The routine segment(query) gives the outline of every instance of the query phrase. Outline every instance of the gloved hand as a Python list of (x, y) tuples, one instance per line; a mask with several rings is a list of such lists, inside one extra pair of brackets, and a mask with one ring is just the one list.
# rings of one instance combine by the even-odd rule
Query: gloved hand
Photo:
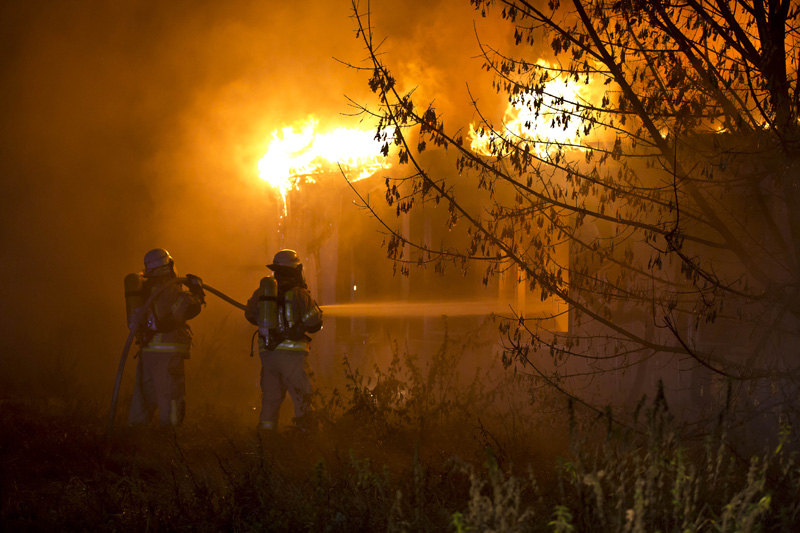
[(190, 274), (186, 275), (187, 280), (187, 284), (190, 291), (193, 295), (198, 297), (201, 303), (205, 303), (205, 293), (204, 293), (202, 280), (200, 277)]
[(191, 274), (186, 274), (187, 284), (187, 285), (191, 288), (195, 286), (201, 289), (202, 289), (202, 279), (199, 277), (195, 275)]

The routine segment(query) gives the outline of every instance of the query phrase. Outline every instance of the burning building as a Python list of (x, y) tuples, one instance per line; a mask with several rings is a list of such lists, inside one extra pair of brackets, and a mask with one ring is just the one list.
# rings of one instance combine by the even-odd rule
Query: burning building
[[(315, 342), (315, 368), (326, 369), (340, 359), (330, 355), (346, 356), (353, 365), (369, 370), (374, 364), (389, 362), (394, 341), (413, 353), (430, 353), (438, 348), (447, 335), (461, 336), (481, 330), (491, 333), (496, 342), (496, 326), (486, 319), (494, 314), (508, 317), (541, 313), (543, 306), (552, 314), (553, 301), (544, 304), (535, 298), (515, 265), (486, 279), (485, 273), (456, 259), (448, 264), (411, 258), (410, 243), (421, 243), (430, 250), (452, 245), (452, 240), (463, 238), (447, 228), (448, 207), (432, 202), (409, 214), (387, 200), (387, 183), (398, 176), (399, 170), (392, 166), (392, 154), (383, 155), (375, 131), (340, 128), (321, 133), (313, 119), (296, 129), (290, 127), (274, 132), (266, 154), (259, 163), (260, 176), (270, 183), (282, 200), (283, 210), (276, 218), (280, 247), (295, 248), (303, 258), (309, 285), (324, 310), (327, 323)], [(404, 240), (398, 262), (386, 259), (393, 232)], [(488, 357), (496, 354), (497, 342), (482, 347)], [(481, 209), (481, 197), (474, 197), (475, 209)], [(566, 319), (554, 326), (566, 330)], [(432, 153), (432, 165), (439, 155)]]

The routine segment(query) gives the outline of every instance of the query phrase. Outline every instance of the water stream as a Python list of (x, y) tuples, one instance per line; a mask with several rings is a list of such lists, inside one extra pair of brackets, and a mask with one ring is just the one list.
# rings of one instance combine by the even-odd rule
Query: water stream
[(320, 306), (326, 316), (343, 317), (401, 317), (462, 316), (475, 316), (488, 315), (492, 313), (505, 316), (513, 316), (511, 306), (506, 302), (491, 300), (475, 301), (433, 301), (423, 302), (391, 301), (375, 303), (343, 303)]

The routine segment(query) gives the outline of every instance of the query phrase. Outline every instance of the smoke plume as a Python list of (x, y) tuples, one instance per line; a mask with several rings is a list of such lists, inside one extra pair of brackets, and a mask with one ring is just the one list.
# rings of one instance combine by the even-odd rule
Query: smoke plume
[[(258, 178), (256, 166), (274, 130), (317, 116), (322, 127), (359, 125), (347, 98), (369, 102), (368, 73), (344, 65), (365, 66), (363, 44), (356, 36), (351, 2), (175, 1), (171, 2), (86, 0), (80, 3), (6, 2), (0, 6), (0, 86), (2, 206), (2, 360), (3, 388), (17, 388), (50, 396), (53, 383), (60, 383), (67, 395), (84, 386), (108, 394), (126, 334), (122, 280), (127, 273), (139, 270), (145, 251), (160, 246), (172, 252), (179, 274), (197, 274), (211, 285), (241, 300), (248, 298), (279, 243), (275, 229), (279, 207), (275, 194)], [(509, 44), (508, 30), (491, 26), (465, 2), (379, 2), (369, 3), (377, 40), (388, 37), (383, 49), (407, 91), (416, 86), (421, 104), (435, 97), (438, 110), (454, 113), (468, 100), (466, 81), (482, 77), (475, 30), (493, 44)], [(250, 330), (238, 311), (211, 297), (205, 312), (192, 323), (199, 343), (225, 340), (220, 357), (243, 365)], [(483, 95), (495, 108), (496, 94)]]

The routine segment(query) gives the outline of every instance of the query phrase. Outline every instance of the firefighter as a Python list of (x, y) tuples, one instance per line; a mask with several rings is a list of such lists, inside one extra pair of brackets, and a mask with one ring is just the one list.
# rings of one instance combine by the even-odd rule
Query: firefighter
[(147, 424), (157, 409), (160, 426), (178, 426), (182, 423), (185, 412), (185, 384), (184, 361), (190, 357), (191, 331), (186, 321), (198, 315), (205, 300), (201, 278), (187, 274), (188, 291), (178, 282), (173, 259), (166, 249), (156, 248), (145, 254), (141, 297), (145, 301), (158, 290), (157, 294), (138, 325), (137, 340), (140, 344), (135, 386), (128, 419), (131, 425)]
[(310, 410), (309, 400), (311, 385), (305, 366), (311, 339), (308, 334), (318, 332), (322, 326), (322, 312), (308, 290), (303, 271), (303, 266), (295, 250), (285, 249), (276, 253), (272, 263), (267, 266), (274, 272), (274, 276), (263, 278), (259, 287), (248, 301), (245, 316), (248, 321), (258, 326), (258, 343), (261, 362), (261, 378), (262, 404), (258, 427), (263, 430), (276, 430), (281, 405), (288, 390), (293, 403), (296, 422), (301, 430)]

